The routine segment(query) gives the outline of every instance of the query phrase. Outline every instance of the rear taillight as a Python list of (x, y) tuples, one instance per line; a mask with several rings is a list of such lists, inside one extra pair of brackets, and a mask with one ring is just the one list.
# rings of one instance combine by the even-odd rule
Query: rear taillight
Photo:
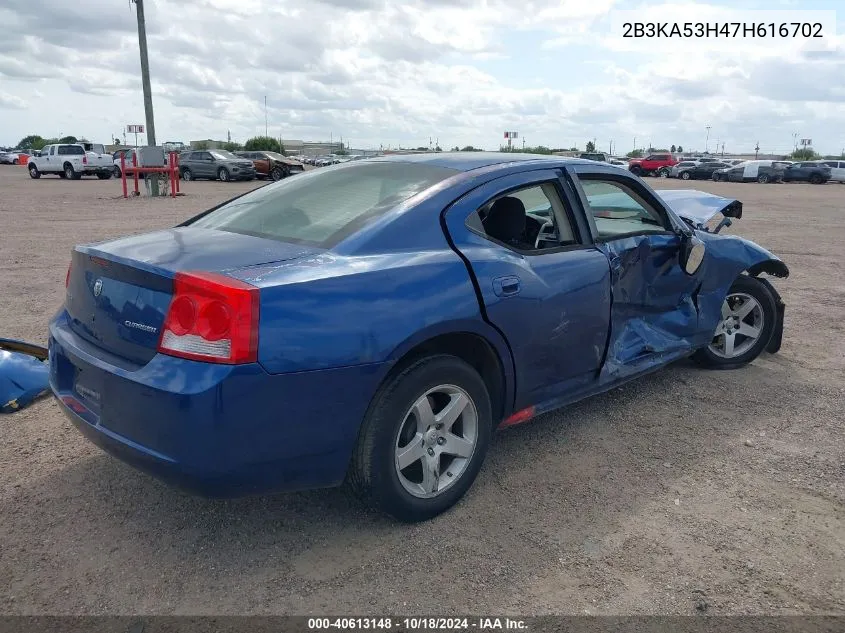
[(87, 165), (88, 161), (87, 160), (87, 155), (83, 155), (82, 159), (82, 163), (85, 165)]
[(71, 273), (72, 265), (72, 263), (69, 263), (66, 275), (66, 281), (65, 283), (66, 289), (69, 285), (69, 281)]
[(162, 330), (158, 351), (169, 355), (215, 363), (237, 364), (257, 361), (259, 310), (259, 289), (249, 284), (215, 273), (193, 272), (176, 274), (174, 282), (174, 294)]

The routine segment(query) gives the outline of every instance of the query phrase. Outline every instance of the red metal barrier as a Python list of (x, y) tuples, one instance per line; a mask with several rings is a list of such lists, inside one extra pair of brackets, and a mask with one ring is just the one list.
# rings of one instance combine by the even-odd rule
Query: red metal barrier
[(133, 158), (132, 166), (127, 167), (125, 160), (125, 155), (121, 153), (121, 174), (123, 193), (124, 198), (128, 198), (127, 175), (127, 170), (132, 174), (134, 182), (134, 195), (140, 195), (139, 188), (139, 175), (148, 174), (156, 174), (167, 175), (169, 180), (171, 197), (175, 198), (178, 192), (180, 194), (179, 179), (178, 154), (175, 152), (169, 152), (165, 167), (139, 167), (137, 164), (137, 154), (133, 152), (132, 160)]

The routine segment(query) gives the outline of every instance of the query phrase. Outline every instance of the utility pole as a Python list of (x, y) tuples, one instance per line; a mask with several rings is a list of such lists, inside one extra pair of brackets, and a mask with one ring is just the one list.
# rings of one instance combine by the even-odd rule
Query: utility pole
[(267, 97), (265, 94), (264, 98), (265, 114), (265, 137), (269, 137), (268, 128), (268, 123), (267, 102)]
[[(139, 43), (143, 91), (146, 125), (147, 146), (156, 146), (154, 118), (149, 67), (143, 0), (133, 0), (136, 5), (137, 24)], [(158, 174), (150, 174), (151, 194), (158, 197)]]
[(759, 141), (757, 141), (755, 147), (755, 160), (756, 158), (757, 160), (760, 147), (759, 146)]
[(637, 148), (636, 141), (636, 137), (634, 137), (634, 142), (633, 146), (634, 145), (633, 149), (635, 152)]
[(793, 132), (794, 151), (797, 151), (797, 142), (798, 132)]
[(708, 153), (709, 147), (709, 135), (711, 127), (712, 126), (708, 125), (706, 127), (706, 136), (705, 149), (705, 153)]

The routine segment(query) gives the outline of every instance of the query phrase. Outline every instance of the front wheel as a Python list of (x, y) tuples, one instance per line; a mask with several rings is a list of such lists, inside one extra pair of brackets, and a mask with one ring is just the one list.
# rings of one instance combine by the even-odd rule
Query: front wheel
[(192, 171), (188, 168), (184, 168), (182, 171), (182, 179), (185, 181), (190, 181), (194, 178), (193, 177)]
[(716, 182), (720, 182), (722, 179), (721, 175), (717, 173), (714, 173), (712, 176), (712, 180)]
[(818, 174), (812, 174), (809, 179), (810, 184), (822, 184), (823, 180), (822, 176)]
[(643, 170), (639, 167), (635, 166), (630, 168), (630, 172), (635, 175), (638, 176), (642, 176), (643, 174)]
[(104, 180), (111, 179), (113, 173), (109, 172), (101, 172), (97, 174), (98, 179)]
[(36, 165), (35, 164), (31, 164), (28, 168), (30, 177), (33, 179), (39, 179), (41, 175)]
[(693, 358), (703, 365), (718, 369), (731, 369), (743, 366), (757, 358), (767, 345), (772, 335), (777, 317), (777, 309), (775, 299), (762, 282), (753, 277), (741, 274), (730, 288), (722, 304), (720, 319), (711, 342), (708, 346), (697, 351)]
[(769, 175), (767, 174), (760, 174), (757, 179), (757, 183), (765, 184), (769, 182)]
[(276, 167), (271, 171), (270, 175), (272, 179), (272, 180), (277, 181), (281, 180), (284, 176), (284, 173), (282, 169), (278, 167)]
[(668, 178), (670, 174), (670, 169), (666, 168), (662, 168), (657, 171), (657, 176), (661, 178)]
[(488, 447), (493, 428), (490, 396), (482, 379), (471, 366), (454, 356), (438, 355), (419, 359), (389, 380), (377, 393), (364, 420), (347, 479), (352, 490), (368, 504), (402, 521), (415, 522), (430, 519), (449, 509), (466, 493), (478, 474)]
[(220, 181), (225, 182), (229, 181), (230, 180), (230, 176), (229, 171), (225, 168), (220, 168), (218, 171), (217, 176)]
[(19, 160), (16, 158), (12, 160), (12, 165), (17, 165), (19, 164)]
[(690, 177), (690, 173), (687, 171), (685, 171), (680, 174), (681, 179), (685, 180), (689, 180), (691, 176)]
[(115, 165), (113, 169), (113, 173), (115, 178), (121, 178), (122, 173), (120, 167), (116, 165)]

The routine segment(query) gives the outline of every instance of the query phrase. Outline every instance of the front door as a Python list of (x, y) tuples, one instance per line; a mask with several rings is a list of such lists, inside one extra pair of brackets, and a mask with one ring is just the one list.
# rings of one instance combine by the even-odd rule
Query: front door
[(612, 301), (610, 337), (601, 379), (610, 382), (636, 374), (684, 355), (690, 351), (700, 338), (695, 294), (701, 282), (698, 275), (689, 276), (681, 266), (681, 236), (675, 223), (681, 221), (670, 217), (663, 205), (641, 181), (625, 173), (597, 172), (591, 168), (573, 167), (572, 171), (594, 232), (596, 243), (608, 258), (611, 271)]
[(571, 193), (562, 188), (559, 171), (544, 169), (499, 178), (477, 188), (454, 203), (445, 213), (447, 229), (455, 246), (468, 262), (483, 304), (482, 309), (486, 319), (504, 335), (514, 356), (517, 393), (516, 409), (538, 404), (585, 387), (596, 379), (607, 341), (610, 313), (610, 273), (607, 259), (601, 250), (590, 244), (585, 220), (573, 213)]

